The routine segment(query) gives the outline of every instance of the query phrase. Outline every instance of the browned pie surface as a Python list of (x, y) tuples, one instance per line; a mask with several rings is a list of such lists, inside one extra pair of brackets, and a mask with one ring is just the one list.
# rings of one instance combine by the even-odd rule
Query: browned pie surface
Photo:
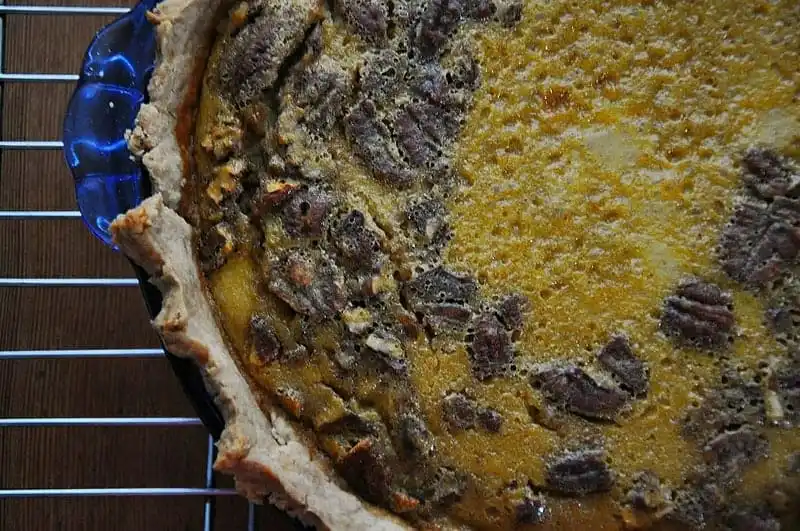
[(194, 165), (182, 211), (197, 228), (200, 264), (231, 344), (261, 389), (304, 425), (358, 495), (418, 523), (448, 518), (478, 528), (613, 529), (655, 526), (696, 529), (790, 528), (800, 455), (800, 358), (795, 341), (800, 240), (799, 106), (800, 8), (793, 2), (499, 2), (473, 0), (295, 2), (239, 2), (223, 24), (206, 72), (193, 145)]

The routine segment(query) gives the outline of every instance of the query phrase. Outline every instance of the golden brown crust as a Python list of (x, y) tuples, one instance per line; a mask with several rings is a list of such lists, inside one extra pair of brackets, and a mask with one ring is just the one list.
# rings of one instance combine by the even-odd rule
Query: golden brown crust
[(263, 409), (228, 348), (216, 321), (212, 307), (202, 288), (192, 245), (192, 228), (177, 213), (165, 205), (160, 193), (143, 201), (140, 206), (117, 218), (111, 227), (114, 240), (123, 251), (145, 269), (164, 297), (162, 309), (153, 322), (168, 349), (175, 355), (193, 359), (202, 366), (210, 390), (214, 394), (227, 423), (218, 444), (219, 454), (214, 468), (235, 476), (237, 489), (250, 500), (259, 503), (266, 497), (307, 522), (324, 528), (392, 530), (407, 529), (407, 525), (390, 515), (368, 506), (344, 488), (322, 456), (308, 448), (302, 437), (278, 409), (268, 404)]

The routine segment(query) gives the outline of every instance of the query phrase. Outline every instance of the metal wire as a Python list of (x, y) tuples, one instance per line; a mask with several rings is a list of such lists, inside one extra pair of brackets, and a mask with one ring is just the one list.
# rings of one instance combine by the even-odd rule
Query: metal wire
[(131, 8), (121, 7), (100, 7), (78, 6), (58, 6), (8, 5), (0, 5), (0, 15), (11, 14), (40, 15), (120, 15), (128, 12)]
[(248, 522), (247, 527), (248, 531), (255, 531), (256, 527), (255, 522), (255, 505), (251, 503), (248, 507)]
[(0, 73), (0, 82), (76, 82), (80, 77), (76, 74), (57, 74), (35, 73)]
[(12, 350), (0, 351), (0, 360), (39, 359), (87, 358), (141, 358), (162, 357), (164, 353), (163, 349), (55, 349), (51, 350)]
[(0, 219), (55, 219), (80, 218), (80, 211), (0, 211)]
[(33, 286), (56, 287), (86, 287), (109, 286), (137, 286), (138, 282), (136, 278), (0, 278), (0, 287), (28, 287)]
[(23, 140), (21, 141), (0, 141), (0, 149), (9, 150), (61, 150), (63, 147), (63, 141), (31, 141)]
[[(208, 440), (207, 455), (205, 481), (205, 487), (208, 489), (212, 489), (214, 485), (213, 465), (215, 453), (215, 447), (213, 438), (209, 435)], [(212, 498), (208, 497), (205, 501), (204, 506), (204, 516), (203, 531), (212, 531), (213, 523), (213, 507)]]
[[(204, 488), (136, 488), (0, 489), (0, 498), (79, 497), (204, 496), (203, 531), (214, 531), (214, 497), (235, 495), (235, 490), (215, 488), (214, 468), (215, 448), (213, 438), (208, 436)], [(41, 15), (64, 16), (98, 15), (117, 16), (128, 12), (130, 8), (120, 7), (0, 5), (0, 89), (8, 83), (72, 83), (80, 78), (75, 74), (28, 72), (24, 73), (9, 73), (4, 71), (3, 56), (5, 45), (4, 18), (8, 15)], [(187, 417), (65, 417), (61, 418), (0, 418), (0, 429), (64, 427), (72, 426), (97, 427), (202, 426), (199, 418)], [(163, 349), (143, 348), (122, 349), (118, 348), (95, 349), (6, 350), (0, 352), (0, 360), (107, 358), (113, 359), (160, 358), (164, 355)], [(125, 287), (138, 285), (136, 278), (0, 278), (0, 288), (45, 287)], [(79, 211), (44, 211), (9, 210), (0, 212), (0, 220), (58, 220), (80, 218)], [(56, 140), (0, 140), (0, 157), (3, 151), (46, 151), (63, 149), (63, 142)], [(251, 503), (248, 508), (247, 531), (256, 531), (255, 508)]]
[(74, 489), (0, 489), (0, 498), (22, 498), (45, 497), (119, 497), (142, 496), (224, 496), (236, 494), (235, 490), (229, 489), (187, 488), (78, 488)]
[(80, 426), (102, 427), (129, 426), (145, 427), (150, 426), (190, 426), (203, 425), (198, 418), (180, 417), (104, 417), (100, 418), (82, 417), (66, 417), (64, 418), (10, 418), (0, 419), (0, 428), (7, 427), (57, 427)]

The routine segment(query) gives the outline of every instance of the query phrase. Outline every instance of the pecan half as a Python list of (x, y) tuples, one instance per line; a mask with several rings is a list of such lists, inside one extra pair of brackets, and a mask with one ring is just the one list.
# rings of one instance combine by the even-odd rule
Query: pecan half
[(661, 330), (679, 343), (707, 349), (722, 349), (731, 343), (735, 319), (732, 311), (733, 305), (731, 296), (715, 285), (696, 279), (682, 281), (675, 294), (666, 298), (660, 322)]

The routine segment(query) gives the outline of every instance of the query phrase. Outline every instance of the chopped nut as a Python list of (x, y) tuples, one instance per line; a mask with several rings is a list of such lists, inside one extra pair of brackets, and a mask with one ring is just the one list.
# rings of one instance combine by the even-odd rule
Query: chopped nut
[(382, 42), (387, 38), (388, 20), (389, 13), (386, 6), (386, 3), (378, 0), (340, 0), (336, 5), (344, 13), (345, 18), (360, 35), (369, 41), (374, 42)]
[(442, 418), (448, 425), (451, 431), (457, 431), (473, 429), (479, 426), (491, 433), (498, 433), (502, 427), (503, 419), (499, 412), (493, 409), (479, 406), (476, 402), (462, 393), (450, 393), (442, 400)]
[(495, 311), (499, 319), (509, 331), (521, 330), (524, 324), (525, 315), (530, 309), (530, 301), (523, 295), (514, 293), (503, 297), (497, 306)]
[(437, 267), (419, 275), (407, 283), (403, 289), (404, 296), (409, 302), (414, 311), (424, 309), (424, 304), (441, 303), (448, 303), (469, 304), (474, 300), (477, 294), (477, 282), (470, 277), (457, 275), (441, 267)]
[(374, 333), (369, 335), (366, 341), (366, 344), (369, 348), (393, 358), (399, 359), (404, 357), (404, 350), (401, 342), (395, 338), (384, 334)]
[(627, 338), (621, 335), (615, 335), (600, 351), (597, 356), (599, 362), (614, 375), (624, 389), (630, 392), (635, 396), (646, 394), (648, 386), (648, 373), (646, 365), (634, 355)]
[[(221, 87), (231, 96), (237, 105), (244, 107), (273, 85), (278, 79), (281, 66), (304, 41), (307, 31), (319, 18), (320, 14), (318, 3), (311, 0), (302, 0), (289, 3), (269, 2), (262, 3), (263, 8), (260, 14), (240, 29), (223, 50), (218, 63), (218, 70)], [(275, 20), (280, 20), (280, 24), (276, 24)]]
[(494, 315), (485, 315), (480, 317), (474, 327), (473, 339), (468, 347), (473, 374), (480, 380), (484, 380), (504, 374), (510, 367), (513, 360), (514, 354), (509, 334)]
[(727, 346), (731, 342), (734, 325), (734, 316), (732, 312), (732, 298), (715, 285), (694, 279), (689, 279), (679, 284), (676, 294), (666, 298), (660, 325), (663, 332), (680, 343), (708, 349), (720, 349)]
[(263, 365), (277, 361), (281, 357), (282, 349), (280, 342), (270, 322), (264, 317), (260, 315), (254, 315), (250, 321), (250, 335), (254, 350), (257, 357)]
[(599, 450), (583, 450), (585, 451), (569, 452), (554, 459), (547, 464), (546, 473), (546, 483), (548, 487), (558, 492), (571, 495), (583, 495), (610, 490), (614, 482), (614, 478), (605, 461), (603, 452)]
[(497, 12), (497, 7), (494, 1), (490, 0), (475, 0), (467, 4), (467, 15), (471, 18), (479, 20), (484, 20), (493, 16)]
[(266, 136), (270, 112), (270, 108), (263, 102), (259, 101), (255, 101), (246, 106), (242, 111), (244, 122), (249, 132), (253, 133), (260, 138)]
[(563, 367), (547, 366), (542, 367), (531, 375), (531, 386), (541, 389), (548, 401), (561, 406), (573, 413), (592, 419), (599, 419), (612, 420), (628, 408), (628, 395), (620, 389), (602, 386), (584, 371), (573, 365), (568, 365)]
[(480, 410), (478, 414), (478, 423), (487, 431), (491, 433), (496, 433), (500, 432), (503, 423), (503, 419), (499, 412), (493, 409), (486, 408)]
[(442, 403), (442, 412), (443, 418), (452, 430), (462, 430), (474, 428), (477, 421), (477, 405), (462, 393), (451, 393), (445, 397)]
[(791, 309), (784, 307), (770, 307), (765, 312), (765, 317), (768, 325), (775, 334), (782, 337), (787, 337), (793, 334), (795, 326), (795, 324)]
[(314, 273), (313, 269), (309, 263), (301, 260), (294, 261), (290, 261), (287, 268), (288, 278), (294, 285), (305, 288), (311, 285), (314, 278)]
[(370, 274), (363, 279), (361, 286), (361, 293), (367, 297), (373, 297), (382, 293), (393, 291), (396, 284), (392, 278), (388, 277), (384, 274), (377, 273), (375, 274)]
[(724, 479), (740, 474), (745, 467), (768, 455), (769, 446), (765, 437), (747, 425), (737, 430), (725, 432), (715, 437), (708, 442), (704, 449), (707, 456), (707, 460), (712, 467), (712, 473), (720, 473)]
[(563, 432), (568, 421), (563, 413), (553, 404), (534, 399), (533, 403), (528, 404), (526, 408), (531, 421), (549, 430), (556, 432)]
[(689, 411), (683, 423), (683, 434), (699, 442), (704, 443), (730, 426), (739, 426), (747, 424), (762, 424), (766, 416), (763, 392), (760, 385), (754, 382), (746, 382), (737, 372), (727, 369), (722, 376), (723, 384), (707, 391), (700, 406)]
[(435, 445), (433, 435), (420, 417), (410, 414), (404, 414), (399, 421), (400, 445), (404, 453), (409, 457), (413, 459), (423, 459), (432, 455), (435, 450)]
[(390, 499), (392, 478), (391, 468), (387, 466), (385, 454), (379, 449), (377, 441), (369, 437), (358, 442), (337, 464), (337, 468), (349, 485), (368, 501), (382, 505)]
[(237, 179), (243, 174), (247, 167), (245, 162), (240, 159), (232, 159), (220, 167), (217, 171), (216, 177), (208, 186), (206, 192), (208, 196), (218, 204), (222, 201), (225, 193), (229, 194), (235, 191), (239, 184)]
[(262, 215), (270, 209), (280, 205), (287, 201), (294, 193), (300, 189), (299, 185), (283, 181), (271, 180), (265, 183), (259, 191), (254, 202), (254, 213), (257, 215)]
[(750, 149), (745, 155), (743, 159), (744, 174), (743, 179), (752, 192), (761, 198), (771, 200), (778, 196), (797, 197), (800, 192), (800, 176), (789, 163), (787, 159), (768, 149)]
[(442, 172), (447, 164), (447, 160), (442, 154), (458, 132), (459, 125), (456, 113), (434, 104), (418, 102), (409, 104), (397, 114), (394, 124), (398, 145), (413, 167), (432, 170), (436, 173)]
[(446, 70), (438, 63), (433, 61), (420, 64), (411, 74), (410, 84), (412, 89), (423, 101), (432, 104), (445, 111), (446, 124), (451, 136), (455, 136), (459, 129), (459, 116), (463, 114), (471, 98), (472, 91), (479, 87), (480, 69), (477, 60), (469, 54), (468, 50), (462, 48), (450, 57), (451, 68)]
[(348, 411), (340, 418), (323, 426), (320, 430), (325, 433), (338, 435), (348, 440), (358, 440), (368, 437), (376, 437), (385, 432), (386, 429), (379, 414), (373, 410), (368, 410), (362, 409), (355, 401), (351, 400), (347, 403)]
[(409, 65), (409, 60), (406, 54), (401, 54), (390, 48), (371, 50), (364, 54), (364, 63), (359, 71), (361, 89), (375, 101), (387, 101), (405, 88), (405, 78)]
[(414, 180), (414, 174), (402, 159), (391, 137), (391, 132), (381, 120), (374, 102), (368, 99), (363, 99), (351, 109), (346, 119), (346, 130), (356, 147), (359, 154), (376, 178), (401, 188), (409, 187)]
[(449, 235), (450, 230), (446, 220), (447, 212), (442, 202), (436, 199), (424, 199), (413, 203), (409, 206), (406, 212), (406, 216), (412, 228), (428, 243), (440, 242), (443, 243)]
[(325, 137), (343, 115), (352, 88), (349, 76), (338, 61), (327, 55), (323, 55), (309, 63), (300, 63), (303, 67), (295, 70), (282, 91), (282, 102), (285, 114), (293, 107), (301, 109), (298, 120), (292, 120), (296, 127), (303, 127), (320, 137)]
[(379, 354), (385, 363), (392, 369), (399, 372), (405, 372), (406, 368), (405, 350), (401, 341), (387, 332), (383, 331), (376, 331), (368, 336), (365, 343), (367, 347)]
[(665, 519), (681, 525), (680, 529), (687, 529), (696, 530), (705, 529), (707, 524), (719, 510), (722, 503), (720, 492), (714, 485), (708, 483), (704, 485), (679, 489), (673, 493), (673, 510), (665, 514)]
[(436, 55), (452, 33), (460, 23), (467, 4), (466, 0), (432, 0), (423, 14), (417, 33), (416, 43), (425, 57), (431, 57)]
[(217, 123), (213, 126), (208, 134), (200, 142), (201, 147), (208, 153), (214, 156), (215, 160), (219, 162), (224, 160), (233, 154), (239, 151), (242, 142), (243, 132), (239, 123), (238, 119), (232, 116), (220, 116)]
[(353, 308), (342, 312), (342, 320), (352, 334), (362, 334), (368, 330), (373, 324), (372, 317), (369, 311), (364, 308)]
[(521, 0), (507, 0), (503, 1), (501, 0), (500, 6), (498, 7), (497, 14), (498, 19), (504, 27), (512, 27), (518, 23), (522, 18), (523, 4)]
[(418, 311), (423, 314), (423, 322), (435, 334), (440, 334), (449, 331), (459, 331), (464, 330), (471, 320), (473, 315), (471, 309), (467, 306), (459, 304), (445, 303), (439, 304), (426, 304), (418, 306)]
[(305, 254), (299, 251), (291, 251), (282, 258), (275, 261), (271, 266), (271, 278), (268, 288), (297, 312), (316, 319), (331, 318), (344, 308), (346, 300), (343, 276), (333, 262), (324, 257), (312, 254)]
[(284, 228), (291, 237), (307, 237), (316, 238), (321, 237), (325, 230), (329, 214), (333, 208), (334, 200), (332, 196), (323, 190), (311, 187), (306, 189), (298, 190), (293, 193), (283, 207), (281, 213)]
[(378, 234), (368, 227), (365, 215), (357, 210), (352, 210), (342, 218), (332, 231), (335, 246), (343, 262), (353, 270), (374, 270), (381, 254), (381, 244)]
[(763, 150), (751, 150), (744, 158), (745, 173), (744, 180), (750, 192), (736, 204), (732, 218), (723, 230), (718, 251), (723, 268), (727, 274), (736, 280), (758, 288), (765, 287), (787, 272), (791, 266), (796, 265), (800, 251), (800, 229), (796, 228), (800, 220), (800, 202), (795, 198), (800, 190), (800, 175), (781, 158), (771, 152)]
[(233, 229), (229, 223), (225, 222), (220, 222), (209, 230), (204, 234), (201, 233), (198, 254), (201, 269), (206, 275), (218, 269), (224, 264), (227, 258), (235, 250), (235, 245)]

